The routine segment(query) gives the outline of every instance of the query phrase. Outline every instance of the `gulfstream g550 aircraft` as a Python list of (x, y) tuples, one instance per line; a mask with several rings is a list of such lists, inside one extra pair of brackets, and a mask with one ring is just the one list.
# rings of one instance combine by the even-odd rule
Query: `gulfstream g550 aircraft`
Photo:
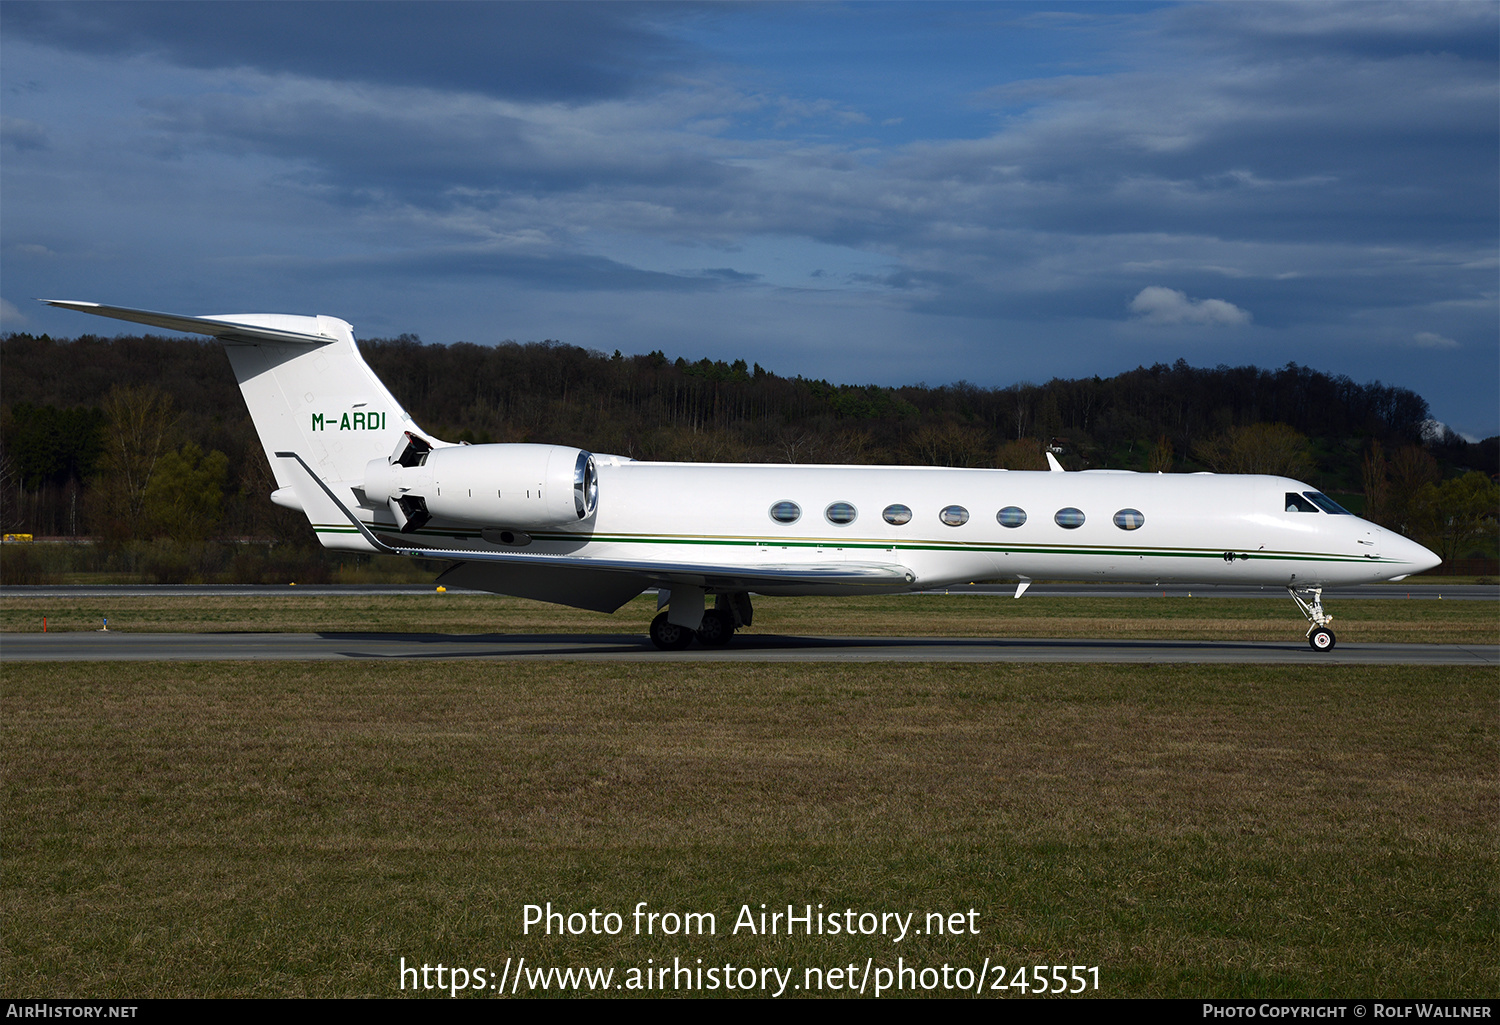
[(906, 592), (972, 581), (1015, 581), (1017, 598), (1034, 578), (1284, 585), (1309, 622), (1311, 647), (1328, 651), (1336, 642), (1320, 600), (1323, 587), (1396, 579), (1439, 565), (1438, 556), (1405, 538), (1352, 515), (1305, 483), (1280, 477), (1142, 474), (1118, 471), (1042, 472), (914, 467), (654, 463), (539, 444), (455, 445), (433, 438), (415, 423), (363, 361), (348, 322), (327, 316), (253, 315), (192, 317), (50, 299), (51, 305), (222, 340), (279, 485), (271, 500), (306, 514), (325, 548), (453, 560), (439, 582), (611, 613), (649, 587), (657, 587), (662, 611), (651, 624), (651, 640), (663, 649), (722, 644), (753, 619), (751, 595), (829, 595)]

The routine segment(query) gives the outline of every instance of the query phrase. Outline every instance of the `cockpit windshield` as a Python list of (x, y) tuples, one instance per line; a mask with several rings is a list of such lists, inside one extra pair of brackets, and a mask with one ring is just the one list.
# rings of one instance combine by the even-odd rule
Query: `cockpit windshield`
[(1305, 492), (1305, 497), (1313, 502), (1326, 513), (1337, 515), (1352, 515), (1352, 514), (1322, 493), (1314, 492)]

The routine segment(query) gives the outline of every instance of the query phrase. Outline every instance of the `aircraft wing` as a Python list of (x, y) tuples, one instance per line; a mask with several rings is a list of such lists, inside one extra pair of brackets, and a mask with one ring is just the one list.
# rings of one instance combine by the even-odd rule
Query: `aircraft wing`
[(252, 320), (295, 320), (315, 322), (316, 318), (251, 317), (228, 319), (188, 316), (109, 306), (90, 302), (59, 300), (40, 300), (48, 305), (181, 332), (207, 335), (231, 342), (267, 342), (299, 344), (327, 344), (331, 339), (325, 336), (288, 330), (267, 324), (253, 324)]
[[(729, 590), (755, 590), (768, 587), (821, 586), (889, 588), (913, 582), (916, 576), (909, 568), (893, 563), (852, 563), (756, 565), (652, 561), (585, 556), (401, 546), (382, 541), (295, 452), (276, 452), (277, 458), (295, 462), (294, 480), (297, 497), (314, 522), (348, 521), (376, 552), (407, 557), (448, 559), (467, 563), (484, 563), (507, 567), (515, 579), (535, 582), (537, 570), (586, 574), (595, 581), (616, 576), (624, 589), (635, 586), (627, 597), (600, 611), (610, 611), (647, 587), (677, 585)], [(453, 581), (462, 586), (462, 574)], [(623, 593), (619, 587), (606, 590)]]
[(913, 582), (916, 576), (906, 567), (894, 564), (854, 563), (762, 565), (751, 567), (725, 564), (660, 562), (580, 556), (394, 547), (381, 545), (380, 552), (410, 557), (437, 558), (507, 565), (520, 568), (619, 573), (637, 577), (646, 582), (635, 593), (647, 586), (692, 586), (712, 590), (755, 590), (772, 587), (861, 586), (888, 588)]

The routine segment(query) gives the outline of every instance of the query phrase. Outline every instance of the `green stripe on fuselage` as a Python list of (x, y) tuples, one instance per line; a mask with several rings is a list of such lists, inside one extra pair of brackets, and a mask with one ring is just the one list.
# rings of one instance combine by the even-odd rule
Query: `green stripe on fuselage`
[[(1020, 545), (980, 542), (920, 540), (912, 541), (830, 538), (788, 539), (784, 538), (635, 534), (586, 534), (565, 532), (531, 533), (532, 541), (560, 543), (675, 545), (736, 549), (755, 548), (786, 549), (838, 549), (894, 552), (915, 551), (992, 554), (1209, 559), (1224, 560), (1227, 550), (1213, 549), (1133, 547), (1045, 544)], [(1233, 552), (1234, 561), (1306, 561), (1368, 565), (1397, 564), (1397, 560), (1359, 555), (1258, 550)], [(425, 528), (400, 537), (472, 541), (481, 538), (478, 530)], [(332, 524), (314, 524), (316, 533), (357, 534), (357, 528)], [(378, 533), (391, 534), (390, 530), (372, 526)]]

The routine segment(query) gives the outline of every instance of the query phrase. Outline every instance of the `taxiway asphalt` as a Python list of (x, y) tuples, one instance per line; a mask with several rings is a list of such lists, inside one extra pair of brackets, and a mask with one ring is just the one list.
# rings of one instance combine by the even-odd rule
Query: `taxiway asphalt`
[(493, 660), (676, 661), (719, 662), (1002, 662), (1266, 664), (1500, 665), (1500, 644), (1350, 644), (1319, 654), (1304, 644), (1285, 642), (947, 638), (821, 638), (740, 634), (729, 647), (662, 652), (637, 635), (497, 635), (370, 633), (265, 634), (253, 633), (130, 633), (102, 632), (0, 634), (0, 662), (45, 661), (116, 661)]

